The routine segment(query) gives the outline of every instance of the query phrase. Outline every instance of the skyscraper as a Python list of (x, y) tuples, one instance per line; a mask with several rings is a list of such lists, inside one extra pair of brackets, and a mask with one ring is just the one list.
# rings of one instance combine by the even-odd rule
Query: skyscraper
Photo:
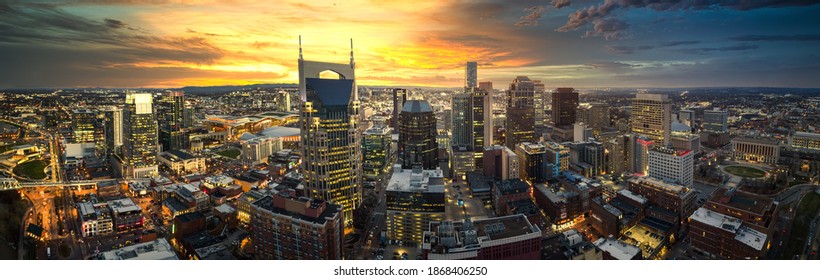
[(393, 109), (392, 114), (391, 125), (394, 129), (394, 133), (398, 133), (398, 122), (399, 114), (401, 111), (405, 102), (407, 101), (407, 89), (395, 88), (393, 91)]
[(588, 125), (593, 131), (593, 135), (597, 136), (600, 135), (601, 129), (610, 126), (609, 121), (610, 123), (609, 105), (602, 103), (583, 103), (578, 106), (576, 122), (582, 122)]
[(74, 109), (72, 112), (72, 119), (71, 126), (74, 136), (74, 143), (78, 143), (95, 142), (94, 135), (95, 127), (98, 127), (97, 120), (97, 112), (89, 109)]
[(124, 125), (123, 134), (123, 169), (124, 177), (129, 178), (146, 178), (154, 176), (158, 173), (157, 154), (159, 152), (158, 143), (157, 122), (153, 107), (153, 99), (151, 93), (138, 93), (130, 92), (126, 94), (126, 100), (123, 112)]
[(669, 144), (671, 129), (671, 101), (666, 94), (637, 93), (632, 105), (631, 128), (633, 133), (643, 135), (648, 137), (655, 143), (665, 146)]
[(187, 147), (186, 143), (188, 139), (187, 135), (183, 130), (185, 127), (185, 97), (183, 92), (179, 91), (171, 91), (165, 93), (159, 100), (157, 108), (159, 131), (159, 140), (163, 151), (182, 149)]
[(553, 124), (556, 126), (569, 126), (576, 122), (576, 112), (579, 102), (579, 93), (572, 88), (557, 88), (552, 97), (552, 112)]
[(375, 181), (385, 176), (392, 162), (393, 157), (392, 144), (392, 128), (379, 124), (369, 128), (364, 132), (363, 139), (363, 176), (367, 179)]
[[(361, 172), (361, 159), (361, 134), (358, 133), (360, 120), (358, 95), (355, 80), (355, 67), (351, 43), (350, 64), (308, 61), (303, 59), (300, 44), (299, 68), (301, 108), (299, 118), (301, 147), (305, 177), (305, 190), (310, 197), (342, 205), (345, 227), (352, 226), (353, 212), (361, 202), (362, 195)], [(338, 79), (320, 78), (320, 73), (330, 71), (338, 74)]]
[(546, 121), (546, 109), (548, 104), (548, 100), (546, 98), (545, 85), (539, 80), (533, 80), (534, 92), (533, 99), (534, 115), (534, 128), (535, 134), (534, 136), (536, 140), (540, 137), (543, 136), (546, 131), (547, 124)]
[(527, 76), (519, 76), (511, 83), (507, 93), (506, 146), (511, 149), (516, 149), (517, 143), (530, 142), (534, 142), (535, 138), (535, 114), (534, 105), (535, 85)]
[(475, 88), (478, 86), (477, 79), (477, 62), (467, 62), (465, 72), (465, 87), (468, 88)]
[(493, 93), (493, 83), (489, 81), (485, 82), (479, 82), (479, 84), (478, 88), (486, 92), (490, 95), (494, 94)]
[(436, 129), (436, 119), (431, 107), (427, 101), (421, 100), (408, 100), (404, 105), (399, 116), (399, 131), (398, 156), (403, 168), (411, 168), (415, 165), (421, 165), (423, 169), (435, 169), (438, 164), (437, 158)]
[(122, 109), (112, 106), (103, 110), (103, 126), (105, 142), (105, 154), (108, 156), (112, 155), (117, 148), (123, 145), (122, 135), (123, 131), (122, 127), (123, 123), (122, 114)]
[(728, 132), (728, 111), (712, 110), (708, 110), (704, 111), (703, 122), (703, 130), (710, 132)]

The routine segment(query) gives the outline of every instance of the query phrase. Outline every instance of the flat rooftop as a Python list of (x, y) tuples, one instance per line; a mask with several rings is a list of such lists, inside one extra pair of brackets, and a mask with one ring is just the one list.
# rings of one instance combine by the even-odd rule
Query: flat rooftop
[(641, 253), (640, 248), (626, 243), (620, 240), (612, 238), (602, 238), (595, 241), (594, 245), (603, 251), (607, 252), (614, 258), (618, 260), (631, 260), (636, 256)]
[(637, 178), (630, 179), (629, 182), (633, 182), (637, 184), (647, 184), (655, 186), (663, 189), (669, 192), (677, 193), (681, 196), (683, 196), (690, 192), (694, 192), (694, 190), (681, 185), (665, 182), (664, 181), (649, 177), (635, 177)]
[(142, 210), (141, 206), (136, 205), (134, 201), (129, 198), (124, 198), (116, 200), (110, 201), (109, 200), (108, 204), (114, 212), (118, 214), (120, 213), (137, 212), (141, 212)]
[(737, 190), (731, 191), (726, 188), (720, 188), (715, 190), (708, 202), (725, 205), (734, 208), (754, 213), (759, 215), (763, 215), (775, 206), (775, 201), (771, 198), (765, 197)]
[(105, 260), (179, 260), (170, 244), (162, 237), (151, 242), (141, 243), (105, 252), (103, 252), (101, 258)]
[(767, 238), (766, 234), (742, 225), (742, 220), (715, 212), (702, 207), (696, 210), (690, 217), (691, 220), (694, 220), (721, 230), (727, 231), (736, 234), (734, 239), (747, 245), (757, 250), (762, 250), (765, 244)]
[(443, 173), (441, 169), (431, 170), (422, 170), (402, 169), (400, 165), (395, 165), (393, 171), (392, 175), (386, 188), (386, 191), (406, 191), (429, 192), (444, 192), (444, 186)]
[(629, 199), (644, 205), (648, 202), (647, 198), (641, 195), (635, 193), (626, 189), (623, 189), (617, 192), (617, 193), (622, 196)]

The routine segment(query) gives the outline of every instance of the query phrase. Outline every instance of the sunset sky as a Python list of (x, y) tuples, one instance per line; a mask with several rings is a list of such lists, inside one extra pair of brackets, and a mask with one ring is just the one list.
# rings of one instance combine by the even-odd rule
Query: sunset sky
[(308, 60), (347, 62), (350, 41), (353, 37), (359, 85), (462, 86), (465, 61), (479, 61), (479, 81), (493, 81), (500, 89), (520, 74), (541, 80), (549, 87), (655, 87), (738, 86), (820, 87), (820, 1), (692, 0), (688, 1), (594, 0), (370, 1), (245, 1), (241, 0), (181, 1), (146, 0), (82, 1), (0, 1), (0, 88), (51, 87), (164, 87), (297, 82), (298, 35), (302, 35), (304, 57)]

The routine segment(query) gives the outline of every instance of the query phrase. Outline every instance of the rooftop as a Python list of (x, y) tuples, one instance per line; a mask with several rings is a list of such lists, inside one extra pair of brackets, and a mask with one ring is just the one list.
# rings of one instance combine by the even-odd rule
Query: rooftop
[(423, 100), (407, 100), (404, 104), (403, 109), (402, 107), (402, 112), (419, 113), (428, 112), (432, 112), (432, 109), (430, 105), (427, 101)]
[(649, 185), (657, 187), (667, 191), (679, 194), (681, 197), (691, 192), (694, 192), (694, 190), (677, 184), (665, 182), (654, 178), (648, 177), (637, 177), (629, 180), (630, 183), (639, 184)]
[(734, 138), (730, 141), (733, 143), (735, 142), (748, 143), (759, 144), (768, 145), (772, 145), (776, 146), (781, 142), (777, 139), (764, 137), (746, 136), (741, 136), (739, 137)]
[(423, 247), (434, 250), (431, 254), (462, 253), (476, 250), (488, 243), (494, 245), (505, 243), (501, 240), (520, 240), (519, 237), (525, 236), (529, 236), (533, 238), (540, 238), (541, 232), (539, 228), (531, 224), (523, 214), (507, 216), (463, 221), (452, 221), (430, 222), (430, 231), (425, 232), (425, 243)]
[(630, 260), (642, 252), (638, 247), (626, 243), (620, 240), (612, 238), (601, 238), (594, 242), (595, 246), (604, 251), (609, 253), (612, 257), (618, 260)]
[(691, 220), (694, 220), (710, 226), (730, 232), (735, 233), (735, 239), (757, 250), (761, 250), (764, 246), (767, 238), (766, 234), (742, 225), (742, 220), (715, 212), (702, 207), (696, 210), (690, 217)]
[(402, 169), (400, 164), (394, 165), (393, 173), (386, 188), (387, 191), (406, 191), (429, 192), (444, 192), (444, 187), (443, 172), (439, 169), (433, 170), (411, 169)]
[(710, 203), (719, 203), (734, 208), (754, 213), (760, 215), (764, 215), (769, 210), (775, 207), (774, 199), (736, 190), (731, 190), (727, 188), (720, 188), (715, 190), (709, 200)]
[[(283, 208), (276, 207), (274, 204), (274, 200), (273, 196), (265, 196), (251, 203), (254, 207), (258, 207), (276, 214), (289, 216), (294, 219), (302, 220), (308, 222), (318, 224), (324, 224), (329, 219), (339, 214), (341, 207), (334, 204), (330, 204), (320, 213), (315, 217), (308, 216), (300, 213), (289, 211)], [(303, 197), (289, 197), (285, 199), (298, 200), (301, 202), (310, 203), (309, 207), (313, 208), (317, 208), (318, 204), (325, 203), (324, 201), (313, 200)], [(274, 195), (281, 195), (281, 192)]]
[(820, 139), (820, 135), (819, 133), (801, 132), (795, 132), (793, 135), (793, 137), (807, 138), (813, 138)]
[(525, 192), (529, 192), (530, 188), (529, 184), (518, 179), (511, 179), (509, 180), (504, 180), (494, 181), (494, 185), (498, 192), (499, 192), (503, 195), (520, 193)]
[[(186, 152), (179, 150), (170, 150), (165, 152), (165, 153), (172, 155), (177, 158), (183, 160), (188, 160), (196, 158), (192, 155)], [(174, 161), (176, 160), (171, 160)]]
[(126, 247), (104, 252), (101, 254), (101, 258), (105, 260), (178, 260), (176, 254), (169, 243), (162, 237), (151, 242), (137, 244)]
[(282, 137), (297, 136), (301, 133), (299, 128), (276, 126), (274, 127), (270, 127), (258, 133), (263, 136), (272, 137)]
[(621, 189), (623, 190), (618, 191), (618, 194), (624, 197), (634, 201), (640, 204), (644, 204), (644, 205), (648, 202), (647, 198), (641, 195), (635, 193), (626, 189)]
[(134, 201), (129, 198), (124, 198), (122, 199), (114, 200), (107, 203), (115, 214), (133, 212), (141, 212), (142, 208), (134, 203)]

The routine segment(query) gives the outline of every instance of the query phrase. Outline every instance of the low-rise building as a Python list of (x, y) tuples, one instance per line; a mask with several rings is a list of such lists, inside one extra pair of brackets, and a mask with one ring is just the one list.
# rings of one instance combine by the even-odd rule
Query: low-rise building
[(164, 239), (160, 238), (151, 242), (141, 243), (105, 252), (98, 255), (100, 259), (105, 260), (178, 260), (176, 253), (170, 244)]
[(120, 199), (107, 202), (107, 204), (111, 211), (113, 216), (114, 225), (117, 231), (124, 231), (143, 227), (144, 218), (142, 214), (142, 208), (129, 198)]
[(603, 251), (603, 260), (641, 260), (642, 258), (641, 249), (635, 246), (626, 243), (622, 241), (615, 238), (601, 238), (594, 242), (595, 246), (596, 246)]
[(510, 209), (507, 207), (510, 202), (521, 200), (531, 200), (532, 187), (525, 182), (518, 179), (513, 179), (511, 180), (503, 180), (493, 181), (493, 205), (498, 216), (504, 216), (510, 214)]
[(770, 236), (764, 233), (745, 225), (743, 220), (718, 213), (701, 206), (689, 218), (691, 243), (694, 248), (720, 258), (727, 259), (758, 259), (763, 257), (768, 250), (768, 244)]
[(113, 233), (114, 225), (110, 209), (108, 208), (106, 204), (94, 204), (90, 202), (77, 203), (79, 216), (80, 216), (82, 232), (82, 237), (86, 237), (102, 235), (107, 235)]
[(159, 162), (169, 170), (173, 175), (183, 175), (193, 173), (205, 172), (207, 168), (206, 167), (205, 158), (203, 157), (194, 156), (186, 152), (179, 150), (171, 150), (160, 153), (158, 158)]
[(422, 247), (422, 253), (424, 258), (432, 260), (465, 260), (469, 259), (484, 260), (533, 260), (540, 259), (541, 249), (541, 231), (538, 227), (531, 224), (524, 215), (508, 216), (473, 220), (432, 222), (428, 231), (424, 231), (424, 237)]
[(764, 163), (770, 165), (776, 165), (780, 154), (779, 140), (771, 138), (757, 137), (737, 137), (731, 140), (732, 148), (732, 160), (737, 161), (743, 161), (755, 163)]

